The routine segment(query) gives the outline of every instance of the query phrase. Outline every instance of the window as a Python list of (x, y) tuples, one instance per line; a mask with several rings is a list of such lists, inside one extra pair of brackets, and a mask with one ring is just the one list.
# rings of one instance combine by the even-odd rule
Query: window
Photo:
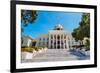
[(65, 34), (64, 39), (66, 39), (66, 35)]
[(60, 41), (58, 41), (58, 44), (60, 44)]
[(57, 37), (58, 41), (60, 38), (59, 34)]

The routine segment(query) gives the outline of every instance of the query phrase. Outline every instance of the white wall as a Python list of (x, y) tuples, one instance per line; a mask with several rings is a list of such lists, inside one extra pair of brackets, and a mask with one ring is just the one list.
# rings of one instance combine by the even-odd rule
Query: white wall
[[(10, 31), (10, 0), (1, 0), (0, 3), (0, 73), (9, 73), (10, 61), (10, 33), (9, 35)], [(79, 69), (64, 70), (47, 71), (37, 72), (33, 72), (36, 73), (76, 73), (74, 72), (79, 73), (99, 73), (100, 71), (100, 52), (99, 54), (100, 50), (100, 38), (98, 38), (98, 66), (97, 68), (93, 68)], [(99, 0), (40, 0), (41, 1), (47, 1), (52, 2), (50, 1), (55, 2), (61, 2), (65, 3), (66, 1), (66, 3), (70, 2), (72, 3), (87, 4), (91, 4), (95, 5), (97, 2), (98, 1), (98, 37), (100, 37), (100, 27), (99, 29), (100, 25), (100, 4), (99, 6), (100, 2)], [(35, 0), (38, 1), (39, 1), (39, 0)]]

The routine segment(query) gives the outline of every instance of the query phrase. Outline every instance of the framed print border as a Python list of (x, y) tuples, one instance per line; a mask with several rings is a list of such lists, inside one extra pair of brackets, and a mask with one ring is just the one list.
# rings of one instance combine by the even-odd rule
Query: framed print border
[[(11, 48), (11, 55), (10, 53), (11, 59), (10, 64), (11, 64), (10, 68), (11, 70), (9, 71), (14, 72), (25, 72), (34, 71), (38, 71), (53, 70), (70, 69), (86, 68), (97, 67), (97, 6), (89, 5), (85, 5), (73, 4), (69, 4), (55, 3), (40, 2), (26, 1), (11, 1), (11, 38), (10, 36), (11, 46), (10, 44)], [(80, 65), (66, 66), (48, 67), (33, 68), (31, 68), (17, 69), (16, 66), (16, 32), (17, 34), (16, 29), (16, 5), (19, 5), (17, 4), (22, 5), (35, 5), (46, 6), (50, 6), (54, 7), (52, 6), (59, 7), (64, 7), (79, 8), (94, 9), (94, 64)]]

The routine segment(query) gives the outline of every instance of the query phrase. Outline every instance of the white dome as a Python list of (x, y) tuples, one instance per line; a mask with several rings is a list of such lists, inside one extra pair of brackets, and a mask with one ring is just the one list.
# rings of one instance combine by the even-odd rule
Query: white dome
[(64, 27), (60, 24), (57, 25), (57, 27), (56, 25), (54, 29), (57, 30), (62, 30), (63, 28)]

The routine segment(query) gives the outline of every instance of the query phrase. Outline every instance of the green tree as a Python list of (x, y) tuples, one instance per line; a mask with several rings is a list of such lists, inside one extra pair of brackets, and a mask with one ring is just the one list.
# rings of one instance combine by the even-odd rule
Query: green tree
[(21, 10), (21, 22), (25, 25), (23, 26), (27, 26), (30, 22), (31, 24), (36, 20), (37, 14), (37, 12), (33, 10)]
[(72, 35), (75, 39), (77, 42), (79, 40), (78, 35), (77, 31), (78, 33), (78, 28), (74, 29), (74, 31), (72, 33)]
[(21, 10), (21, 22), (23, 26), (22, 28), (21, 26), (21, 33), (24, 32), (24, 27), (25, 27), (29, 24), (35, 23), (33, 22), (36, 20), (37, 16), (37, 11), (31, 10)]
[(90, 35), (90, 14), (88, 13), (83, 13), (81, 20), (80, 24), (79, 22), (80, 26), (81, 27), (79, 27), (81, 31), (82, 29), (82, 33), (81, 36), (83, 33), (83, 38), (86, 37), (88, 37), (89, 39)]
[(83, 13), (82, 18), (81, 16), (81, 20), (79, 24), (79, 27), (75, 28), (72, 33), (72, 35), (75, 39), (76, 41), (80, 40), (81, 42), (80, 42), (82, 46), (82, 39), (83, 41), (84, 37), (86, 37), (90, 38), (90, 14), (88, 13)]
[(82, 45), (83, 36), (82, 31), (83, 30), (79, 30), (82, 28), (78, 28), (74, 29), (74, 31), (72, 33), (73, 38), (74, 37), (76, 41), (80, 41), (80, 45)]

